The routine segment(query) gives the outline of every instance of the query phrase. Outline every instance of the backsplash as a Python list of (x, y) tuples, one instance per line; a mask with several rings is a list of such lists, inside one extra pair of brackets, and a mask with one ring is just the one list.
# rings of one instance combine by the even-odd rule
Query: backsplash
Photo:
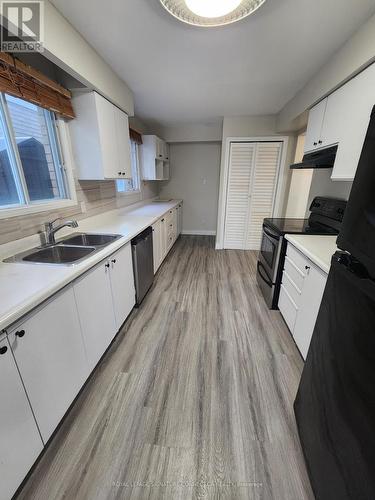
[[(141, 181), (141, 193), (122, 195), (116, 194), (115, 181), (81, 181), (75, 180), (78, 204), (61, 210), (55, 210), (36, 214), (24, 215), (0, 220), (0, 244), (2, 244), (36, 234), (43, 229), (43, 223), (58, 217), (67, 218), (73, 218), (80, 220), (118, 208), (127, 206), (145, 199), (153, 198), (158, 195), (158, 183), (154, 182)], [(83, 214), (81, 207), (82, 201), (85, 207)]]

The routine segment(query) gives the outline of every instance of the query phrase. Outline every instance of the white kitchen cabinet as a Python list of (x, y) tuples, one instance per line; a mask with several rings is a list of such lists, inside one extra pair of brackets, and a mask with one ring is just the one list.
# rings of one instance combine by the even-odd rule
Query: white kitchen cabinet
[(160, 219), (161, 225), (161, 230), (160, 228), (161, 234), (161, 261), (163, 261), (167, 254), (167, 237), (168, 239), (167, 223), (166, 216), (164, 216)]
[(126, 114), (96, 92), (77, 94), (73, 99), (73, 104), (76, 114), (76, 118), (70, 122), (70, 128), (74, 155), (78, 179), (83, 180), (99, 180), (132, 178), (131, 167), (130, 144), (128, 118)]
[(85, 351), (72, 286), (53, 297), (44, 305), (18, 324), (9, 334), (9, 341), (29, 399), (44, 442), (46, 443), (83, 385), (90, 371), (86, 360)]
[(366, 134), (372, 110), (375, 104), (375, 64), (374, 63), (319, 103), (310, 110), (305, 146), (306, 153), (338, 144), (338, 148), (331, 179), (349, 181), (354, 179)]
[(110, 278), (110, 263), (107, 261), (101, 263), (95, 268), (86, 273), (83, 277), (74, 282), (74, 293), (80, 321), (88, 364), (91, 372), (96, 365), (111, 342), (114, 336), (117, 331), (112, 300)]
[(0, 392), (1, 396), (0, 425), (0, 498), (5, 500), (11, 498), (44, 447), (20, 377), (7, 339), (4, 334), (0, 339)]
[(294, 328), (293, 335), (295, 341), (304, 359), (306, 358), (315, 325), (327, 280), (327, 275), (313, 264), (307, 261), (307, 273), (302, 291), (301, 300)]
[(159, 218), (159, 220), (155, 222), (152, 226), (153, 236), (153, 249), (154, 269), (154, 273), (155, 275), (157, 271), (160, 266), (162, 259), (162, 240), (161, 221)]
[(133, 268), (131, 249), (131, 244), (128, 243), (109, 258), (110, 266), (110, 279), (112, 294), (113, 305), (115, 316), (116, 326), (116, 330), (119, 330), (127, 317), (129, 315), (135, 304), (135, 292)]
[(178, 228), (177, 232), (178, 236), (181, 234), (183, 225), (183, 206), (181, 202), (178, 206), (178, 221), (177, 226)]
[(130, 146), (129, 127), (128, 116), (123, 111), (116, 107), (114, 107), (115, 120), (116, 136), (118, 148), (118, 175), (121, 171), (121, 178), (132, 178), (131, 163), (131, 151)]
[(142, 178), (145, 180), (168, 180), (170, 175), (169, 158), (169, 147), (163, 140), (154, 135), (143, 135), (142, 138), (143, 143), (141, 148), (142, 162), (141, 160), (142, 168)]
[(319, 310), (327, 279), (327, 274), (320, 269), (290, 243), (288, 243), (279, 301), (278, 305), (281, 312), (304, 359), (306, 358)]
[(306, 137), (305, 144), (304, 148), (306, 153), (310, 152), (322, 147), (322, 137), (321, 137), (323, 126), (324, 119), (327, 103), (327, 98), (325, 98), (310, 110), (309, 114), (308, 125), (306, 133)]
[(373, 64), (334, 93), (329, 98), (332, 103), (332, 111), (329, 115), (329, 121), (327, 126), (327, 130), (336, 130), (339, 145), (331, 178), (334, 180), (353, 180), (357, 169), (368, 127), (372, 110), (375, 104), (375, 64)]

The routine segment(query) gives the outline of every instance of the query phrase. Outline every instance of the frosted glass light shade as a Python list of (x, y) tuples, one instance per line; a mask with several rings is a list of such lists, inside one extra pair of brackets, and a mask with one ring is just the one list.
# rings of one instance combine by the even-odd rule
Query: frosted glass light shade
[(163, 7), (173, 16), (183, 22), (191, 25), (205, 27), (215, 27), (230, 24), (240, 20), (248, 16), (257, 10), (266, 0), (159, 0)]
[(195, 14), (201, 17), (214, 18), (225, 16), (231, 12), (235, 9), (240, 5), (242, 0), (185, 0), (187, 7)]

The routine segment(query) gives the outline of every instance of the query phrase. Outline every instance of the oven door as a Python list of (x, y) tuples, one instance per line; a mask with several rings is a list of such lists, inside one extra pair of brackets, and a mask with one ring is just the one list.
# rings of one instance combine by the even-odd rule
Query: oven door
[(269, 228), (263, 224), (263, 231), (261, 247), (258, 258), (257, 267), (257, 281), (266, 302), (269, 308), (276, 308), (275, 297), (278, 287), (276, 281), (279, 265), (280, 254), (282, 245), (283, 238), (280, 234), (275, 233)]
[(259, 254), (259, 261), (262, 267), (266, 273), (270, 281), (274, 284), (276, 280), (278, 269), (279, 263), (279, 259), (281, 247), (283, 236), (273, 231), (267, 226), (263, 224), (263, 232), (262, 237), (261, 248)]

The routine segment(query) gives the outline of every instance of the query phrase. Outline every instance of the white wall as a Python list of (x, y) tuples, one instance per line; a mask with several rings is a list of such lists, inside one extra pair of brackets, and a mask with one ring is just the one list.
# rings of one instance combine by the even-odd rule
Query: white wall
[[(298, 218), (303, 218), (305, 217), (313, 174), (313, 169), (303, 169), (301, 170), (292, 170), (289, 194), (285, 215), (285, 217)], [(304, 155), (305, 133), (298, 136), (294, 163), (301, 162)]]
[[(317, 102), (348, 80), (375, 60), (375, 14), (358, 30), (352, 38), (347, 41), (334, 57), (329, 60), (321, 69), (295, 97), (282, 109), (277, 118), (277, 130), (285, 132), (287, 131), (301, 129), (304, 124), (301, 122), (300, 115), (310, 108)], [(304, 120), (308, 117), (305, 113)]]
[(44, 55), (49, 59), (88, 87), (97, 91), (111, 101), (130, 115), (134, 115), (134, 106), (132, 93), (126, 84), (110, 67), (60, 13), (50, 2), (45, 0), (45, 40), (44, 44), (45, 50)]
[(206, 142), (202, 143), (175, 143), (170, 145), (171, 180), (161, 184), (160, 198), (182, 198), (184, 203), (183, 214), (183, 233), (194, 234), (216, 234), (218, 199), (221, 143), (217, 142)]
[(306, 211), (306, 215), (310, 214), (309, 213), (309, 207), (312, 201), (315, 196), (324, 196), (348, 200), (352, 186), (352, 182), (336, 181), (331, 181), (332, 169), (314, 169), (312, 177), (311, 185), (308, 198), (308, 203)]
[(223, 128), (222, 120), (221, 120), (209, 123), (195, 123), (177, 124), (173, 126), (160, 127), (157, 134), (169, 143), (176, 142), (213, 142), (222, 140), (222, 126)]

